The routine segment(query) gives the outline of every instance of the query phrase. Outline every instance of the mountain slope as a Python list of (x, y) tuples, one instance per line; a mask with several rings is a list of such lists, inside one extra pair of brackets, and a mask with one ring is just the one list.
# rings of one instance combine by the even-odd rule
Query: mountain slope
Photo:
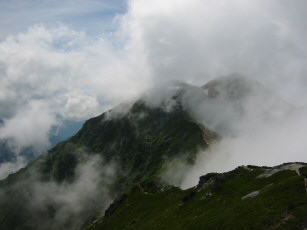
[(307, 164), (299, 163), (292, 163), (271, 168), (267, 167), (245, 166), (239, 167), (232, 171), (223, 174), (211, 173), (200, 178), (199, 184), (195, 187), (185, 190), (170, 186), (165, 187), (154, 181), (147, 181), (135, 187), (128, 193), (124, 195), (108, 208), (103, 218), (88, 226), (85, 230), (95, 230), (152, 229), (249, 229), (306, 229), (307, 225)]
[[(216, 139), (217, 135), (192, 119), (183, 109), (179, 103), (170, 111), (166, 111), (161, 108), (154, 108), (146, 105), (142, 100), (135, 102), (128, 112), (118, 114), (111, 112), (105, 113), (98, 117), (88, 120), (77, 134), (68, 140), (59, 144), (25, 168), (16, 173), (11, 175), (5, 180), (0, 182), (1, 194), (0, 205), (7, 208), (0, 210), (0, 229), (77, 229), (86, 223), (98, 217), (116, 195), (153, 176), (158, 176), (165, 168), (169, 160), (179, 156), (184, 156), (190, 164), (194, 159), (198, 148), (207, 148), (210, 143)], [(67, 210), (67, 208), (76, 209), (72, 204), (79, 203), (83, 204), (79, 211)], [(94, 169), (91, 164), (84, 172), (84, 164), (87, 168), (88, 159), (94, 159)], [(90, 170), (95, 170), (89, 174), (90, 178), (82, 179), (82, 175)], [(86, 188), (87, 182), (93, 180), (94, 186)], [(107, 169), (109, 165), (115, 165), (111, 173)], [(75, 194), (75, 186), (84, 192)], [(106, 181), (110, 174), (112, 174), (111, 179)], [(77, 200), (70, 201), (72, 196)], [(93, 178), (93, 174), (98, 176)]]
[(113, 117), (107, 113), (87, 121), (83, 127), (76, 135), (52, 149), (46, 157), (46, 161), (42, 165), (44, 174), (57, 180), (61, 181), (70, 177), (67, 171), (67, 167), (63, 167), (64, 172), (54, 170), (51, 166), (56, 165), (60, 156), (71, 157), (70, 162), (77, 161), (77, 158), (70, 155), (71, 149), (77, 149), (82, 147), (92, 154), (96, 154), (101, 155), (106, 162), (115, 161), (120, 164), (121, 168), (125, 173), (125, 180), (128, 185), (132, 183), (137, 183), (148, 177), (155, 175), (162, 167), (164, 161), (176, 156), (187, 154), (189, 160), (192, 162), (198, 148), (206, 148), (217, 136), (215, 133), (207, 129), (200, 124), (194, 121), (179, 105), (171, 111), (167, 112), (160, 108), (151, 108), (141, 101), (137, 101), (131, 108), (128, 113)]

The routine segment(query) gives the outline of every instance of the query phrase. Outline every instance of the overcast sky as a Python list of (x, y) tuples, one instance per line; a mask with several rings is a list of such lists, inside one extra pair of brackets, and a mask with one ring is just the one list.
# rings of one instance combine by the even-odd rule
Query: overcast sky
[(238, 72), (258, 81), (275, 91), (287, 101), (303, 106), (307, 105), (307, 67), (306, 62), (307, 42), (307, 1), (303, 0), (265, 0), (184, 0), (111, 0), (76, 0), (58, 1), (14, 0), (8, 1), (0, 0), (0, 116), (5, 122), (0, 128), (0, 139), (10, 139), (13, 144), (21, 147), (35, 145), (48, 146), (48, 134), (51, 126), (59, 123), (58, 117), (73, 120), (84, 120), (101, 113), (124, 100), (128, 99), (153, 86), (172, 79), (178, 79), (194, 84), (200, 85), (218, 76)]

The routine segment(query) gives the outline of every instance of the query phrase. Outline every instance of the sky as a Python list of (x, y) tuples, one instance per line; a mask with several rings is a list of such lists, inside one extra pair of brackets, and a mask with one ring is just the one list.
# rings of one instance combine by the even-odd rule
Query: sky
[(274, 0), (270, 1), (260, 0), (247, 1), (243, 0), (186, 0), (117, 0), (113, 1), (101, 0), (69, 0), (65, 1), (51, 0), (16, 0), (8, 1), (0, 0), (0, 118), (4, 121), (0, 126), (0, 139), (9, 141), (16, 153), (24, 147), (38, 146), (42, 149), (50, 144), (48, 138), (52, 126), (61, 124), (61, 119), (80, 121), (98, 115), (123, 101), (136, 97), (142, 92), (171, 80), (177, 79), (192, 84), (201, 85), (217, 77), (234, 73), (240, 73), (263, 84), (288, 102), (303, 107), (307, 105), (307, 67), (306, 63), (307, 51), (307, 30), (305, 25), (307, 5), (306, 0)]
[(118, 14), (122, 14), (126, 11), (127, 3), (123, 0), (115, 0), (111, 1), (103, 0), (90, 0), (86, 1), (78, 0), (70, 0), (64, 1), (54, 0), (50, 1), (46, 0), (30, 0), (24, 1), (20, 0), (6, 1), (2, 0), (0, 3), (1, 9), (0, 38), (4, 39), (8, 36), (20, 33), (25, 33), (28, 29), (30, 27), (37, 24), (43, 24), (47, 26), (59, 26), (60, 24), (64, 24), (69, 27), (79, 30), (84, 31), (92, 36), (100, 36), (102, 33), (109, 32), (116, 30), (114, 19)]

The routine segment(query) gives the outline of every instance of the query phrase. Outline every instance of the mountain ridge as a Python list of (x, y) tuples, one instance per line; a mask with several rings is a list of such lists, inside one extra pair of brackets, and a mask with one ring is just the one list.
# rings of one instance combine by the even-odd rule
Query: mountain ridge
[(164, 187), (157, 182), (151, 181), (138, 185), (111, 205), (105, 213), (104, 217), (87, 226), (84, 230), (133, 229), (305, 229), (307, 225), (307, 178), (307, 164), (300, 162), (283, 164), (275, 167), (241, 166), (231, 171), (224, 173), (209, 173), (201, 177), (197, 186), (184, 190), (171, 186)]
[[(26, 229), (50, 229), (50, 224), (39, 224), (39, 222), (51, 223), (56, 222), (51, 229), (64, 229), (81, 226), (99, 216), (101, 211), (116, 195), (145, 180), (155, 175), (159, 175), (165, 168), (167, 161), (175, 157), (186, 156), (186, 161), (192, 163), (199, 149), (207, 148), (211, 141), (215, 140), (217, 135), (192, 119), (179, 104), (170, 111), (166, 111), (158, 107), (148, 107), (144, 101), (137, 101), (129, 110), (129, 112), (119, 117), (110, 117), (110, 112), (86, 121), (81, 130), (75, 135), (66, 141), (59, 143), (46, 154), (42, 155), (28, 166), (14, 174), (8, 176), (6, 180), (0, 182), (0, 187), (4, 192), (5, 196), (14, 198), (9, 200), (1, 200), (1, 205), (9, 208), (0, 212), (0, 227), (7, 229), (18, 229), (22, 227)], [(67, 218), (59, 221), (61, 210), (65, 209), (66, 201), (62, 204), (59, 200), (46, 192), (40, 192), (32, 189), (33, 185), (44, 191), (44, 187), (48, 187), (56, 193), (66, 192), (66, 190), (80, 184), (78, 170), (87, 164), (88, 160), (97, 157), (101, 158), (95, 166), (94, 179), (96, 184), (86, 189), (90, 189), (88, 196), (92, 193), (97, 194), (89, 200), (93, 205), (80, 210), (80, 214), (72, 212)], [(36, 196), (42, 196), (43, 204), (31, 207), (31, 203), (36, 201)], [(111, 175), (108, 171), (107, 166), (114, 164)], [(86, 202), (89, 198), (81, 196), (81, 203)], [(21, 191), (19, 184), (24, 184)], [(42, 216), (38, 221), (35, 216)], [(106, 181), (105, 177), (113, 182)]]

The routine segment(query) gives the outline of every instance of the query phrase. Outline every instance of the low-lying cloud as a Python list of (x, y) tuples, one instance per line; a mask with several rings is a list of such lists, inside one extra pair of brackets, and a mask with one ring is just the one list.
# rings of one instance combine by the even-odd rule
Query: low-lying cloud
[(48, 226), (53, 225), (53, 229), (77, 229), (90, 219), (86, 218), (95, 218), (89, 214), (101, 216), (103, 211), (107, 208), (114, 198), (110, 190), (116, 176), (116, 165), (110, 163), (106, 165), (99, 156), (94, 156), (78, 166), (76, 170), (76, 180), (71, 184), (60, 184), (53, 182), (40, 183), (36, 181), (31, 186), (33, 193), (33, 200), (30, 201), (28, 208), (38, 211), (42, 210), (51, 205), (55, 211), (52, 217), (45, 216), (46, 219), (39, 219), (33, 224), (44, 225), (48, 228)]
[[(184, 188), (190, 187), (196, 185), (200, 176), (210, 172), (222, 172), (229, 171), (241, 165), (273, 166), (288, 162), (307, 162), (306, 149), (306, 145), (304, 141), (306, 134), (306, 117), (307, 113), (305, 112), (299, 115), (290, 117), (274, 124), (257, 124), (246, 126), (242, 132), (236, 135), (238, 136), (222, 138), (220, 142), (216, 143), (207, 151), (203, 151), (199, 153), (195, 161), (195, 165), (189, 167), (181, 179), (181, 183), (177, 184)], [(177, 175), (177, 171), (173, 171), (173, 175)]]
[[(182, 188), (187, 188), (196, 185), (200, 176), (210, 172), (223, 172), (231, 170), (241, 165), (261, 165), (272, 166), (288, 162), (307, 162), (306, 147), (304, 140), (307, 134), (306, 129), (307, 119), (307, 110), (287, 103), (272, 91), (268, 90), (262, 85), (243, 76), (232, 75), (230, 76), (221, 78), (205, 85), (205, 87), (196, 87), (183, 84), (174, 90), (168, 88), (164, 89), (169, 93), (174, 92), (165, 99), (161, 97), (160, 104), (149, 104), (153, 106), (160, 106), (169, 101), (169, 98), (177, 97), (185, 110), (197, 121), (218, 134), (220, 138), (211, 144), (208, 149), (199, 151), (193, 165), (181, 158), (175, 159), (169, 164), (163, 179)], [(164, 95), (155, 93), (153, 95)]]
[[(17, 205), (22, 215), (23, 225), (35, 229), (80, 229), (83, 224), (91, 222), (96, 218), (102, 216), (104, 211), (115, 198), (111, 188), (119, 171), (116, 162), (107, 163), (98, 155), (83, 157), (82, 163), (78, 164), (75, 170), (75, 176), (73, 181), (65, 181), (61, 183), (53, 180), (49, 181), (44, 181), (40, 180), (41, 176), (40, 172), (38, 172), (39, 168), (32, 169), (31, 176), (5, 188), (0, 190), (1, 199), (0, 200), (1, 203), (9, 202), (9, 205)], [(6, 192), (14, 194), (15, 198), (8, 201)], [(14, 218), (19, 218), (18, 213), (14, 213)]]

